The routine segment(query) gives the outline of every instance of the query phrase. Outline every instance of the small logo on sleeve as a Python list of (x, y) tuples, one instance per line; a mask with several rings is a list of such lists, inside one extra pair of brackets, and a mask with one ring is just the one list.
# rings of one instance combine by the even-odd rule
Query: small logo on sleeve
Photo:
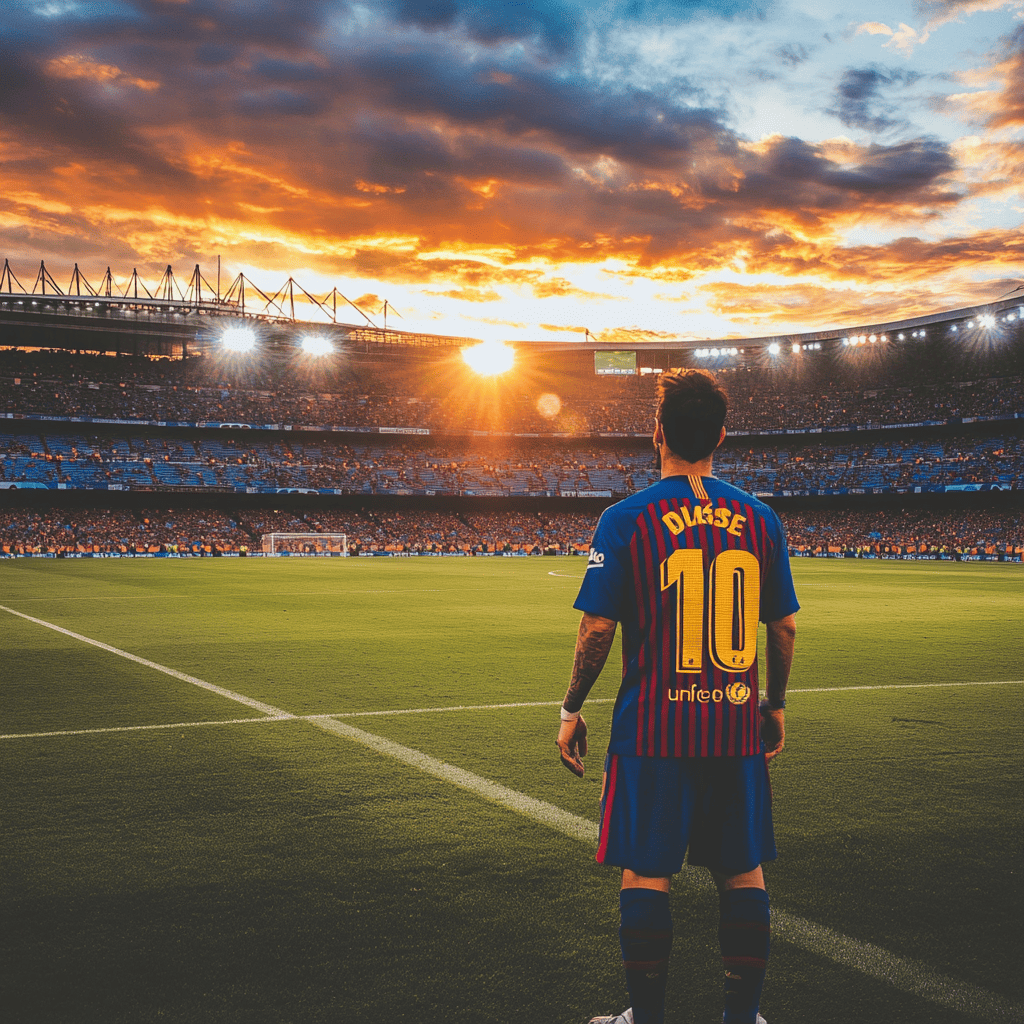
[(605, 556), (604, 554), (591, 547), (589, 551), (587, 569), (603, 567)]

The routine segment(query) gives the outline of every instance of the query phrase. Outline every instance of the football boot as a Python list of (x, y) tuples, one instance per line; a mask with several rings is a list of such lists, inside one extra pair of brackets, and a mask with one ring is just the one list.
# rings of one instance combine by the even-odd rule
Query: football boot
[(595, 1017), (590, 1020), (589, 1024), (633, 1024), (633, 1017), (632, 1008), (629, 1008), (620, 1014), (609, 1016), (601, 1016)]

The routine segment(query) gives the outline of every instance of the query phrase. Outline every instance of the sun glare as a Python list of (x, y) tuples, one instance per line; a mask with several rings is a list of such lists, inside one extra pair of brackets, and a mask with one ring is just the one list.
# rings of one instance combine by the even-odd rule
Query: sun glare
[(516, 356), (513, 348), (503, 343), (495, 341), (487, 341), (480, 344), (462, 349), (461, 354), (464, 361), (477, 373), (484, 376), (492, 376), (504, 373), (512, 368)]

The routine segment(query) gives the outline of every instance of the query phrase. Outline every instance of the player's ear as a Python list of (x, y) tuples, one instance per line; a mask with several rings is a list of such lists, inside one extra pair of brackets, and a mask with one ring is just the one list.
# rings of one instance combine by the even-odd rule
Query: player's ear
[(654, 445), (660, 445), (665, 443), (665, 438), (662, 424), (660, 420), (656, 420), (655, 429), (653, 437)]
[(721, 429), (717, 446), (716, 444), (716, 449), (723, 443), (727, 435), (726, 427), (725, 429), (724, 425)]

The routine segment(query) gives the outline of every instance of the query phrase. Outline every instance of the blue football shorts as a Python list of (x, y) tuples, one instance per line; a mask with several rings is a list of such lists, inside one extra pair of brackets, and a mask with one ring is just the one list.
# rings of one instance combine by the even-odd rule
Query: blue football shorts
[(728, 875), (743, 874), (776, 857), (772, 816), (772, 793), (764, 753), (745, 757), (665, 758), (607, 754), (601, 801), (601, 823), (596, 861), (625, 868), (647, 877), (667, 877), (681, 870), (688, 849), (688, 862)]

